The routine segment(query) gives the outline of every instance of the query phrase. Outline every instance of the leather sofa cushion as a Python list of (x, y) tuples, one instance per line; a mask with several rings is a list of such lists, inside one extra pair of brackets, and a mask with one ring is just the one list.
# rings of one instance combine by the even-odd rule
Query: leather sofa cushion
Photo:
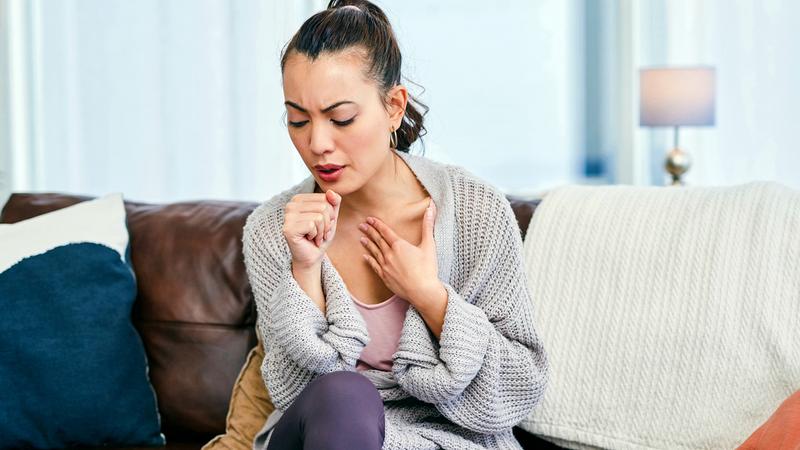
[[(258, 204), (242, 202), (205, 200), (157, 205), (125, 201), (132, 257), (138, 292), (131, 318), (144, 342), (149, 362), (151, 382), (155, 389), (162, 420), (162, 430), (169, 442), (188, 440), (205, 442), (224, 429), (232, 387), (248, 352), (256, 345), (255, 321), (256, 313), (241, 253), (242, 230), (247, 217)], [(94, 197), (48, 193), (23, 194), (15, 192), (4, 206), (0, 222), (13, 223), (86, 200)]]

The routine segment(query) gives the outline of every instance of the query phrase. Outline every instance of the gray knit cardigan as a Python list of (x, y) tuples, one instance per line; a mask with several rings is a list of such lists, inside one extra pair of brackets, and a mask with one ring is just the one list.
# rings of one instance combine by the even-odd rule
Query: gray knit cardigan
[[(526, 280), (519, 226), (511, 206), (501, 191), (460, 167), (394, 150), (407, 164), (438, 206), (434, 230), (439, 276), (449, 294), (441, 335), (438, 341), (414, 307), (409, 306), (391, 372), (368, 370), (363, 373), (374, 383), (384, 401), (386, 425), (383, 449), (522, 449), (512, 434), (512, 427), (528, 415), (543, 396), (549, 374), (547, 355), (534, 329), (534, 308)], [(296, 194), (314, 192), (315, 182), (312, 176), (258, 206), (247, 219), (243, 235), (244, 260), (257, 307), (257, 329), (264, 343), (265, 357), (261, 372), (275, 409), (257, 435), (252, 448), (264, 450), (275, 423), (310, 381), (323, 374), (335, 371), (355, 371), (356, 360), (369, 340), (366, 324), (352, 302), (344, 282), (326, 254), (322, 261), (322, 284), (327, 309), (324, 315), (291, 275), (291, 252), (282, 233), (285, 204)]]

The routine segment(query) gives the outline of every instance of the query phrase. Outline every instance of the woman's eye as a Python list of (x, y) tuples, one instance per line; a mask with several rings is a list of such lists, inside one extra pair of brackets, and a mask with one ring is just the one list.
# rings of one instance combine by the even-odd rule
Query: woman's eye
[[(350, 124), (354, 121), (355, 117), (352, 118), (344, 121), (338, 121), (331, 119), (332, 122), (336, 125), (341, 127), (346, 126)], [(308, 121), (304, 121), (296, 122), (289, 121), (287, 122), (289, 126), (297, 128), (304, 126)]]
[(353, 122), (355, 117), (352, 118), (344, 121), (338, 121), (331, 119), (333, 123), (337, 125), (338, 126), (346, 126), (352, 123)]

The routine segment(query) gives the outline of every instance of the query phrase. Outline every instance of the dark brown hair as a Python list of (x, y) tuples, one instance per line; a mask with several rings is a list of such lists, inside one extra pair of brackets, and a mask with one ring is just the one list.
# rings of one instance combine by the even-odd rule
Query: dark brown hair
[[(289, 55), (294, 51), (309, 57), (313, 62), (323, 51), (332, 53), (360, 48), (364, 50), (368, 77), (377, 83), (382, 99), (386, 99), (389, 89), (400, 83), (402, 56), (394, 32), (384, 12), (377, 6), (366, 0), (331, 0), (326, 9), (315, 14), (305, 21), (282, 51), (280, 65), (282, 74)], [(422, 118), (430, 109), (410, 94), (403, 119), (397, 133), (399, 151), (408, 152), (411, 144), (426, 133)]]

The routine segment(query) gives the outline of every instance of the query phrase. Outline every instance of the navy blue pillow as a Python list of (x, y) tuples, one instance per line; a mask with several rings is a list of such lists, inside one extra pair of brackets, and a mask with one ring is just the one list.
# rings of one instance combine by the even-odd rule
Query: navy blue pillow
[[(96, 242), (68, 243), (22, 259), (0, 273), (0, 448), (56, 448), (74, 446), (163, 446), (166, 440), (161, 432), (155, 392), (149, 382), (147, 361), (142, 341), (131, 321), (131, 313), (136, 294), (136, 282), (130, 261), (130, 247), (125, 240), (124, 261), (119, 250)], [(0, 232), (0, 248), (4, 247)]]

